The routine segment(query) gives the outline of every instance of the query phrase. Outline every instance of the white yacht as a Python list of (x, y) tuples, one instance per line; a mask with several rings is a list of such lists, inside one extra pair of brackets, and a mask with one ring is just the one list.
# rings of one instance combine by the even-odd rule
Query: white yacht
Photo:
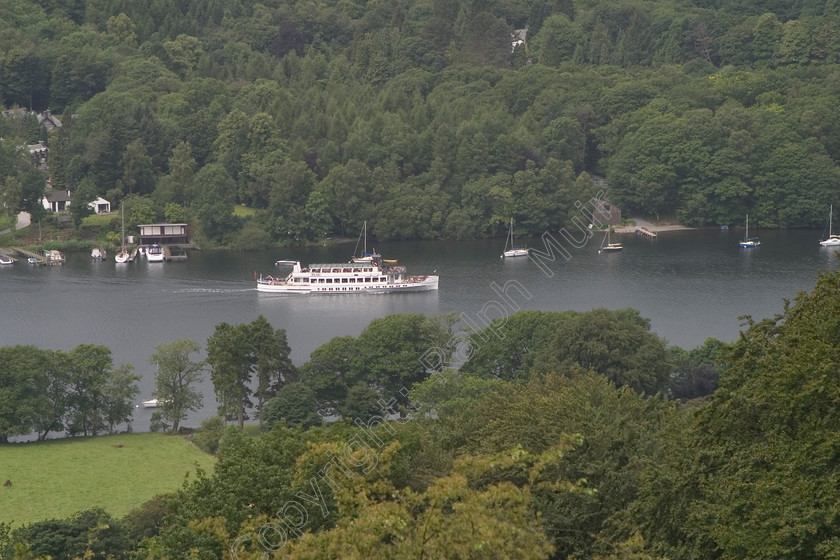
[(162, 262), (165, 260), (165, 256), (163, 250), (161, 246), (157, 244), (154, 244), (149, 246), (146, 252), (146, 255), (149, 262)]

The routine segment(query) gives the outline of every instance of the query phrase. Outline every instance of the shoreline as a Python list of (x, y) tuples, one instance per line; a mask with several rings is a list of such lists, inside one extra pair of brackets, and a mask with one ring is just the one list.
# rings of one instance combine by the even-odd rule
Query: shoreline
[(629, 225), (614, 227), (613, 231), (618, 234), (633, 233), (638, 229), (645, 227), (649, 232), (656, 233), (670, 231), (696, 230), (702, 228), (691, 227), (679, 224), (664, 224), (658, 225), (647, 223), (643, 224)]

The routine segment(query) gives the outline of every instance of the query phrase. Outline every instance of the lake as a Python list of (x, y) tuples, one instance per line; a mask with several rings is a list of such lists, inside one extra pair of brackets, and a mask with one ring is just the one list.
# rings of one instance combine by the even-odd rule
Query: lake
[[(662, 232), (654, 242), (631, 235), (612, 236), (625, 244), (622, 252), (599, 253), (599, 233), (580, 249), (569, 248), (570, 259), (559, 258), (542, 266), (527, 258), (501, 260), (504, 239), (458, 242), (408, 242), (372, 244), (386, 258), (395, 258), (413, 274), (440, 274), (440, 287), (437, 292), (319, 296), (292, 296), (257, 293), (254, 274), (278, 274), (276, 259), (295, 259), (304, 263), (349, 261), (355, 244), (250, 252), (192, 250), (187, 262), (115, 264), (111, 253), (105, 261), (92, 261), (88, 252), (67, 254), (67, 262), (61, 266), (36, 267), (23, 262), (0, 268), (0, 345), (30, 344), (43, 348), (68, 350), (83, 342), (110, 346), (116, 364), (131, 363), (143, 377), (137, 402), (150, 398), (155, 374), (148, 361), (157, 344), (189, 337), (204, 345), (218, 323), (249, 323), (261, 313), (276, 328), (286, 329), (294, 363), (301, 366), (315, 348), (336, 336), (359, 334), (372, 319), (394, 313), (424, 313), (455, 312), (467, 323), (479, 324), (518, 308), (548, 310), (588, 310), (598, 307), (635, 308), (651, 321), (652, 330), (670, 342), (687, 349), (700, 345), (709, 336), (729, 341), (737, 338), (741, 325), (738, 316), (769, 317), (782, 311), (783, 300), (814, 286), (818, 273), (839, 268), (835, 250), (818, 246), (819, 230), (758, 231), (763, 244), (758, 249), (739, 249), (742, 230), (687, 230)], [(209, 375), (201, 388), (206, 405), (186, 423), (191, 426), (216, 412)], [(136, 409), (134, 430), (147, 431), (150, 409)], [(507, 287), (507, 300), (494, 291), (492, 286)], [(532, 247), (543, 248), (541, 240), (524, 240)]]

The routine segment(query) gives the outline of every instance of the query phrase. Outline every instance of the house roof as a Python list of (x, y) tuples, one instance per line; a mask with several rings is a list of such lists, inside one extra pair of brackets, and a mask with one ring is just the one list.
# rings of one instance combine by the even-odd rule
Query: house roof
[(63, 190), (55, 190), (53, 191), (45, 192), (45, 195), (44, 195), (48, 202), (53, 203), (51, 202), (71, 201), (72, 197), (69, 191)]
[(63, 126), (59, 119), (52, 114), (50, 110), (47, 110), (39, 114), (38, 119), (38, 123), (40, 127), (46, 124), (51, 124), (52, 126), (57, 128)]

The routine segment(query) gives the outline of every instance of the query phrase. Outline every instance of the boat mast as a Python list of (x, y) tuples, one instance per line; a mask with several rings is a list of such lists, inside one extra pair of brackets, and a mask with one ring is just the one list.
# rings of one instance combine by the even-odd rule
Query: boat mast
[[(514, 232), (514, 220), (515, 219), (511, 218), (508, 238), (510, 249), (513, 249), (514, 247), (513, 230)], [(508, 247), (506, 243), (506, 251)]]

